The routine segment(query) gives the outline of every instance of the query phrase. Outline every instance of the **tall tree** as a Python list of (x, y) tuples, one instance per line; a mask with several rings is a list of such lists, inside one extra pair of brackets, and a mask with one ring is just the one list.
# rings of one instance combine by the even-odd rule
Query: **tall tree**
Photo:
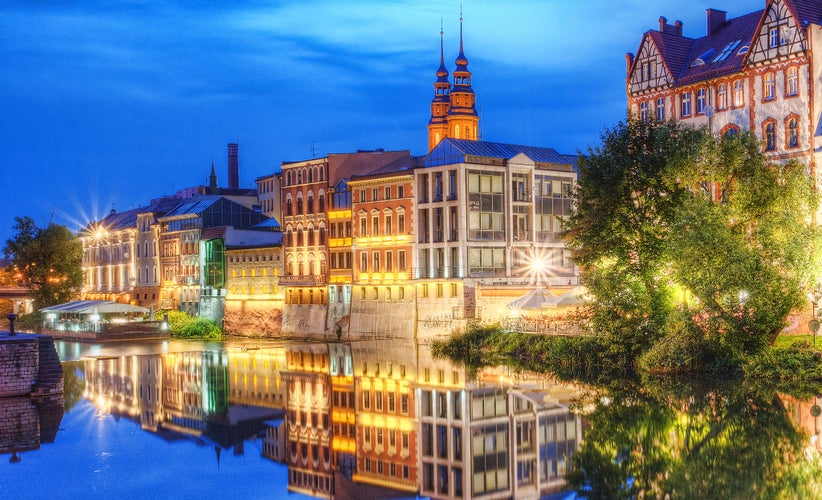
[(75, 298), (83, 285), (82, 256), (82, 244), (76, 236), (64, 226), (52, 224), (44, 228), (38, 227), (31, 218), (27, 217), (16, 217), (15, 236), (7, 241), (3, 252), (11, 261), (11, 266), (21, 275), (24, 286), (28, 287), (33, 296), (35, 309), (69, 301)]
[(583, 267), (586, 282), (594, 298), (592, 321), (596, 330), (612, 336), (613, 347), (630, 356), (639, 355), (667, 335), (679, 335), (683, 328), (702, 337), (718, 341), (741, 355), (756, 352), (784, 327), (788, 312), (804, 304), (804, 291), (815, 279), (819, 230), (810, 222), (816, 209), (816, 196), (801, 164), (773, 165), (766, 163), (754, 134), (747, 132), (717, 139), (705, 131), (673, 122), (646, 122), (630, 119), (603, 133), (602, 144), (580, 158), (576, 207), (567, 224), (567, 235), (577, 264)]

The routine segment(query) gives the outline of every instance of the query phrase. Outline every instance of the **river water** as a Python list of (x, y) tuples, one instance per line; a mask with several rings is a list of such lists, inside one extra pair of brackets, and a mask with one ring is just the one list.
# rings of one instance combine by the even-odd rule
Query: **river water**
[(674, 498), (804, 498), (822, 495), (819, 400), (812, 389), (747, 386), (739, 383), (697, 383), (667, 380), (611, 380), (596, 384), (560, 383), (550, 376), (514, 374), (503, 368), (475, 372), (431, 356), (429, 345), (409, 339), (383, 339), (357, 342), (273, 342), (269, 341), (89, 343), (57, 342), (66, 386), (64, 411), (42, 408), (37, 430), (41, 435), (40, 447), (9, 455), (0, 464), (0, 498), (399, 498), (469, 498), (481, 496), (524, 498), (566, 498), (572, 485), (601, 498), (670, 495)]

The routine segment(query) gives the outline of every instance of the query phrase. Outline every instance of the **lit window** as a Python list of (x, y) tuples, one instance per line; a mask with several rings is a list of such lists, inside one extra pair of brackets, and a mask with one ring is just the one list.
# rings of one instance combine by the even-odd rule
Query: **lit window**
[(772, 28), (770, 31), (769, 42), (769, 46), (773, 48), (773, 47), (777, 47), (779, 44), (780, 39), (779, 34), (779, 29), (777, 28)]
[(775, 77), (774, 73), (767, 73), (764, 78), (763, 83), (763, 95), (765, 100), (771, 100), (775, 98)]
[(740, 107), (744, 106), (744, 88), (742, 80), (738, 80), (734, 82), (733, 99), (733, 107)]
[(794, 96), (798, 94), (798, 76), (796, 67), (792, 67), (787, 69), (786, 74), (786, 94), (789, 96)]
[(647, 102), (644, 102), (640, 103), (640, 118), (643, 122), (647, 121), (648, 117), (648, 104)]
[(727, 84), (723, 83), (717, 87), (717, 107), (719, 110), (726, 109), (728, 104), (728, 93)]

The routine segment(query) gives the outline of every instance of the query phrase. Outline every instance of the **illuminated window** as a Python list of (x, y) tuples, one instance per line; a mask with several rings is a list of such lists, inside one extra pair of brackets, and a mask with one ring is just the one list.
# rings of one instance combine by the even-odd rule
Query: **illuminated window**
[(648, 120), (648, 103), (644, 101), (640, 104), (640, 119), (644, 122)]
[(763, 96), (764, 100), (771, 100), (775, 98), (775, 73), (770, 72), (765, 75), (763, 82)]
[(796, 67), (791, 67), (786, 70), (786, 96), (794, 96), (798, 94), (798, 73)]
[(717, 109), (722, 110), (728, 108), (728, 91), (727, 84), (723, 83), (717, 87)]
[(733, 107), (740, 107), (744, 106), (744, 89), (742, 80), (738, 80), (734, 82), (733, 95)]

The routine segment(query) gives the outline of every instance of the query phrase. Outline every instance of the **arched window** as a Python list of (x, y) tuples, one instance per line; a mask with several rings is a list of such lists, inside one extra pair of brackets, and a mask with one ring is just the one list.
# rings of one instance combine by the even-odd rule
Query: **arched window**
[(730, 137), (738, 134), (739, 132), (739, 127), (733, 124), (729, 124), (722, 129), (720, 133), (722, 137)]
[(681, 117), (687, 117), (691, 115), (691, 92), (683, 92), (681, 95)]
[(648, 121), (648, 102), (644, 101), (640, 103), (640, 119), (643, 123)]
[(786, 122), (787, 135), (786, 140), (788, 148), (795, 148), (799, 147), (799, 130), (798, 125), (799, 121), (796, 116), (790, 116)]
[(721, 83), (717, 88), (717, 110), (725, 110), (728, 106), (728, 89), (726, 83)]
[(775, 135), (776, 131), (775, 126), (775, 121), (771, 119), (764, 122), (763, 127), (763, 134), (765, 145), (765, 151), (776, 151), (776, 139)]
[(292, 199), (289, 194), (289, 196), (286, 200), (286, 215), (289, 216), (293, 215), (293, 212)]
[(763, 100), (773, 100), (775, 97), (775, 74), (772, 72), (770, 72), (765, 74), (763, 81)]
[(324, 214), (325, 210), (325, 197), (322, 191), (319, 195), (319, 212)]
[(744, 106), (744, 88), (742, 80), (738, 80), (734, 82), (733, 97), (733, 107), (740, 107)]
[(701, 88), (697, 91), (696, 98), (696, 114), (703, 114), (705, 110), (706, 100), (706, 88)]
[(794, 96), (798, 94), (798, 72), (797, 67), (793, 66), (794, 67), (789, 67), (786, 71), (786, 96)]
[(665, 121), (665, 97), (659, 97), (656, 102), (656, 117), (657, 121)]
[(312, 193), (308, 193), (307, 204), (307, 213), (314, 213), (314, 198)]
[(308, 182), (311, 183), (313, 182), (313, 169), (309, 169), (308, 172)]

